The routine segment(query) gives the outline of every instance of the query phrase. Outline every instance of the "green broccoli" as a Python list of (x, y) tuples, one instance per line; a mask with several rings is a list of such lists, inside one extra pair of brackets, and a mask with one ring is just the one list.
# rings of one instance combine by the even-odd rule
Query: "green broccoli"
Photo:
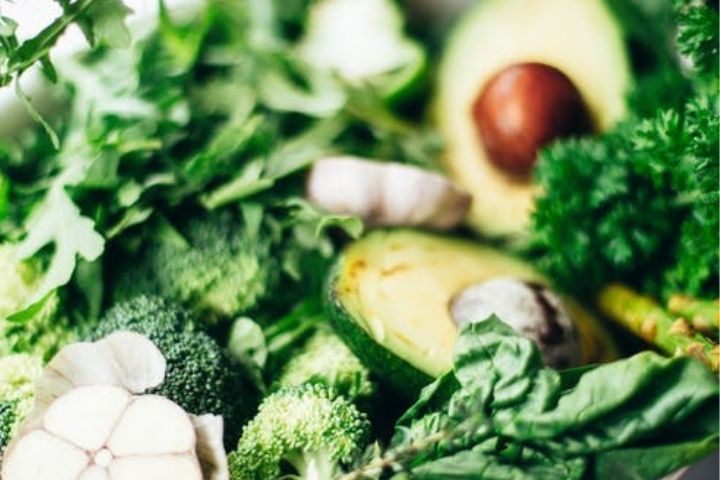
[(352, 400), (372, 396), (377, 388), (371, 379), (369, 371), (349, 349), (338, 336), (327, 327), (322, 326), (316, 331), (291, 358), (282, 368), (278, 377), (275, 381), (275, 388), (299, 385), (306, 383), (314, 383), (321, 384)]
[(111, 307), (90, 335), (91, 340), (99, 339), (115, 331), (126, 330), (143, 334), (156, 344), (167, 360), (167, 370), (165, 381), (151, 392), (168, 397), (189, 412), (195, 414), (211, 413), (223, 416), (225, 428), (225, 439), (229, 446), (237, 439), (242, 426), (256, 406), (257, 393), (248, 380), (245, 371), (209, 336), (198, 328), (194, 320), (183, 308), (158, 297), (140, 296)]
[(41, 359), (35, 356), (26, 354), (16, 354), (0, 358), (0, 456), (33, 406), (34, 396), (34, 384), (43, 369)]
[(16, 248), (13, 244), (1, 244), (0, 249), (0, 356), (15, 353), (29, 353), (37, 355), (46, 361), (62, 346), (73, 341), (78, 337), (77, 328), (60, 307), (60, 299), (57, 290), (33, 305), (28, 305), (41, 282), (44, 273), (39, 263), (31, 260), (21, 261), (17, 259)]
[(284, 388), (268, 396), (261, 404), (257, 415), (244, 429), (236, 450), (228, 456), (231, 480), (268, 480), (283, 476), (286, 466), (295, 470), (285, 478), (328, 480), (340, 473), (342, 466), (351, 463), (368, 441), (370, 425), (366, 417), (349, 401), (320, 385), (306, 385)]
[(207, 214), (191, 218), (176, 229), (165, 223), (148, 237), (150, 242), (141, 252), (139, 258), (122, 269), (115, 287), (114, 297), (117, 302), (142, 294), (154, 294), (180, 302), (211, 323), (236, 316), (253, 308), (267, 293), (276, 276), (276, 270), (270, 251), (271, 241), (260, 233), (260, 226), (250, 227), (241, 221), (232, 213), (226, 211), (216, 214)]

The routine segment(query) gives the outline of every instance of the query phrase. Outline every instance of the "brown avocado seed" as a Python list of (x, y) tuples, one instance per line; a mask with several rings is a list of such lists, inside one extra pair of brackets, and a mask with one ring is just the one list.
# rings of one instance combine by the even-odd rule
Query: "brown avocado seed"
[(523, 63), (510, 66), (492, 77), (477, 97), (472, 107), (472, 115), (486, 152), (492, 163), (504, 171), (518, 175), (528, 175), (535, 163), (538, 151), (544, 146), (555, 139), (587, 133), (591, 130), (590, 118), (580, 93), (567, 76), (554, 67), (539, 63)]

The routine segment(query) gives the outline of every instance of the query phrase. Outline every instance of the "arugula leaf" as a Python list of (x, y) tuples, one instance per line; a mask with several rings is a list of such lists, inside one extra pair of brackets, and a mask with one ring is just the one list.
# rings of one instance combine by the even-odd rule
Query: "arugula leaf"
[(78, 256), (88, 261), (94, 261), (103, 253), (105, 241), (94, 229), (94, 222), (81, 214), (79, 210), (65, 190), (64, 185), (60, 184), (51, 188), (43, 202), (29, 219), (27, 229), (28, 235), (18, 246), (18, 256), (23, 259), (36, 255), (44, 246), (54, 244), (53, 255), (42, 282), (30, 302), (35, 303), (69, 281), (75, 269)]
[(113, 45), (127, 46), (130, 40), (129, 33), (124, 24), (125, 18), (131, 11), (119, 0), (77, 0), (60, 2), (64, 12), (35, 36), (20, 42), (15, 35), (16, 22), (8, 17), (2, 17), (0, 24), (0, 43), (3, 55), (0, 59), (0, 88), (19, 78), (25, 71), (38, 62), (42, 62), (46, 71), (54, 72), (49, 57), (51, 50), (65, 31), (74, 23), (80, 27), (90, 43), (94, 45), (98, 39), (103, 39)]

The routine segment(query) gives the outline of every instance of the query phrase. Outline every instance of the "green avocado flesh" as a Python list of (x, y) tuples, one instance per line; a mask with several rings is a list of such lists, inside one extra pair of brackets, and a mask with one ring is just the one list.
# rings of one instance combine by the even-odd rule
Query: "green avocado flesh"
[[(394, 231), (377, 231), (350, 245), (340, 258), (330, 279), (329, 290), (331, 315), (336, 329), (363, 362), (393, 387), (412, 391), (451, 369), (453, 352), (458, 330), (450, 315), (449, 306), (454, 296), (466, 287), (496, 277), (508, 277), (547, 284), (546, 280), (527, 263), (493, 248), (467, 241), (407, 230)], [(571, 302), (567, 305), (576, 320), (586, 363), (614, 358), (614, 347), (592, 317)]]
[(489, 236), (511, 236), (525, 232), (537, 190), (529, 179), (519, 179), (502, 171), (488, 159), (471, 114), (472, 104), (485, 85), (495, 74), (512, 65), (529, 62), (539, 62), (555, 68), (565, 74), (579, 91), (589, 112), (595, 130), (603, 132), (624, 116), (626, 108), (625, 97), (632, 83), (623, 36), (616, 20), (602, 0), (484, 0), (465, 15), (449, 39), (440, 68), (438, 87), (434, 108), (437, 122), (446, 142), (445, 166), (455, 180), (474, 196), (468, 222), (476, 231)]

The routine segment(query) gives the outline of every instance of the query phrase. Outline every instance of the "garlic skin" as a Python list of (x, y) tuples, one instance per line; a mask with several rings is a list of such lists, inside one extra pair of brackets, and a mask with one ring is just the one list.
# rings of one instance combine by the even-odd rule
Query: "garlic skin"
[(381, 163), (357, 157), (341, 156), (325, 158), (316, 161), (307, 181), (307, 198), (313, 204), (332, 213), (359, 216), (368, 226), (420, 226), (438, 230), (447, 230), (457, 225), (463, 220), (471, 202), (471, 197), (440, 174), (415, 167), (396, 163)]
[(455, 296), (450, 305), (451, 316), (460, 328), (469, 323), (483, 321), (494, 314), (521, 335), (534, 341), (538, 346), (544, 361), (550, 367), (561, 369), (580, 365), (581, 350), (573, 322), (558, 296), (545, 286), (509, 278), (496, 278), (485, 282), (468, 287)]

